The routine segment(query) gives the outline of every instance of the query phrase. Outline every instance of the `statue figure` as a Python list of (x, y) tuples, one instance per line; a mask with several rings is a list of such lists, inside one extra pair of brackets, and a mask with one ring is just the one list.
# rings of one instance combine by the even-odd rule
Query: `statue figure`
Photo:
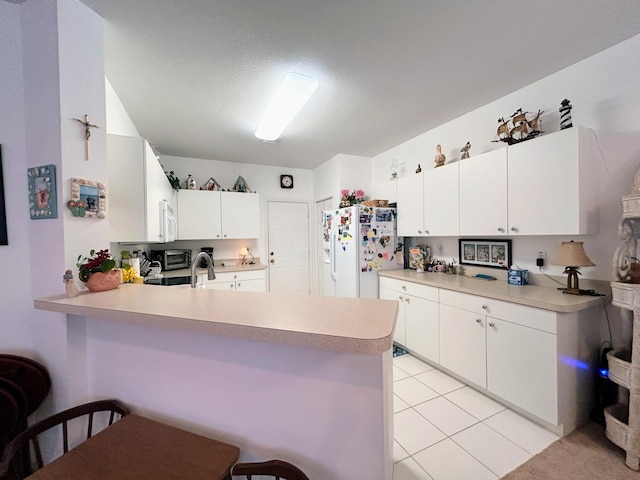
[(470, 157), (469, 152), (471, 146), (470, 142), (467, 142), (463, 148), (461, 150), (462, 154), (461, 159), (467, 159)]
[(63, 282), (65, 286), (67, 297), (71, 298), (77, 296), (79, 293), (78, 287), (75, 285), (73, 274), (71, 270), (66, 270), (63, 276)]
[(435, 164), (434, 168), (436, 168), (444, 165), (445, 163), (446, 158), (444, 154), (442, 153), (441, 146), (439, 143), (436, 147), (436, 149), (437, 153), (434, 160)]

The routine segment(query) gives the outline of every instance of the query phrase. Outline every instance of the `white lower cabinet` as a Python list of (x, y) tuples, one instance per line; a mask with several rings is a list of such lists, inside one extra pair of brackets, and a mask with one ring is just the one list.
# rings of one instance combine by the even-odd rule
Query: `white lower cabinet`
[(557, 356), (555, 328), (555, 313), (534, 308), (442, 289), (440, 293), (441, 365), (464, 377), (475, 384), (551, 423), (556, 424), (558, 419), (557, 384)]
[(438, 362), (440, 349), (438, 331), (439, 327), (438, 314), (438, 289), (433, 287), (381, 277), (380, 282), (380, 298), (399, 301), (399, 312), (394, 335), (394, 341), (404, 347), (431, 361)]
[(565, 313), (531, 307), (519, 304), (382, 276), (380, 280), (380, 298), (399, 300), (400, 310), (394, 341), (419, 356), (440, 366), (476, 387), (516, 408), (562, 436), (587, 421), (592, 402), (595, 355), (600, 343), (599, 327), (600, 311), (595, 307)]
[(558, 424), (557, 335), (502, 320), (488, 317), (486, 343), (487, 389), (502, 398), (555, 425)]
[(486, 348), (486, 316), (447, 305), (441, 304), (439, 308), (440, 324), (440, 365), (460, 375), (479, 386), (486, 388), (487, 381)]
[(253, 270), (249, 271), (230, 272), (220, 273), (216, 273), (216, 280), (208, 280), (206, 274), (201, 275), (202, 280), (198, 279), (202, 288), (224, 290), (262, 292), (266, 292), (266, 277), (265, 270)]

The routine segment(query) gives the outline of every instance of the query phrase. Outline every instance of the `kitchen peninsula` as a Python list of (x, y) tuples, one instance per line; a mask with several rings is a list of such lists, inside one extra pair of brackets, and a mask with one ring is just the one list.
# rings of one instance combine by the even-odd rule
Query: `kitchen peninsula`
[(164, 288), (148, 285), (123, 285), (112, 291), (82, 294), (73, 298), (59, 296), (36, 300), (34, 308), (67, 314), (69, 373), (74, 390), (69, 397), (91, 399), (117, 396), (135, 411), (241, 447), (241, 461), (278, 457), (295, 463), (312, 478), (343, 479), (366, 478), (392, 480), (392, 340), (398, 306), (396, 301), (275, 295), (251, 292), (213, 290), (183, 286)]

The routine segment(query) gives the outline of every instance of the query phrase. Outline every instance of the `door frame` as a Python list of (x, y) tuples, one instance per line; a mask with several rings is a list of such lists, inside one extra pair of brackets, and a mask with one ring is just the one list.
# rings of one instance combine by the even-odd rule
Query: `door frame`
[(333, 201), (333, 196), (328, 196), (328, 197), (320, 199), (314, 202), (313, 227), (312, 231), (314, 240), (313, 241), (313, 264), (312, 268), (313, 272), (313, 279), (314, 287), (312, 291), (316, 295), (320, 295), (324, 294), (320, 290), (322, 287), (320, 280), (322, 256), (320, 254), (322, 247), (321, 237), (322, 233), (322, 226), (318, 220), (321, 218), (322, 209), (319, 208), (319, 204), (329, 201)]
[(310, 238), (312, 233), (311, 202), (304, 200), (269, 199), (266, 203), (266, 214), (265, 260), (264, 262), (267, 267), (266, 277), (267, 291), (271, 292), (270, 277), (270, 261), (269, 257), (270, 247), (270, 232), (269, 203), (275, 203), (306, 204), (308, 216), (307, 221), (308, 249), (308, 268), (309, 294), (315, 290), (315, 283), (313, 273), (313, 263), (314, 261)]

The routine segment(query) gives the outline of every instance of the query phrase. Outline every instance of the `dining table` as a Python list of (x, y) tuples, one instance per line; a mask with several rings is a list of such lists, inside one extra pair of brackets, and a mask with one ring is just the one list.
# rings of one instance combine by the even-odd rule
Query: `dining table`
[(239, 447), (183, 430), (137, 414), (128, 414), (29, 476), (27, 480), (174, 480), (231, 480), (230, 469), (239, 459)]

